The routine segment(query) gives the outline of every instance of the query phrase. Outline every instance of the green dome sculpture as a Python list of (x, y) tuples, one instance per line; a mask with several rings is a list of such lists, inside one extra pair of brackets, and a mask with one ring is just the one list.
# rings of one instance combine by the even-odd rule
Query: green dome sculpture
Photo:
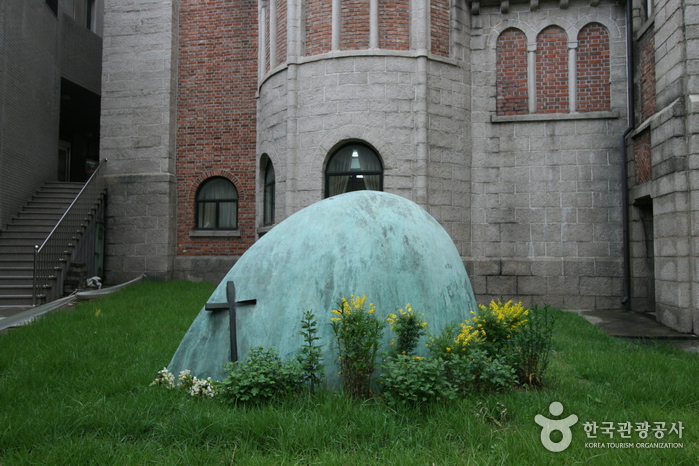
[[(302, 345), (300, 322), (305, 311), (312, 311), (316, 315), (329, 385), (337, 383), (336, 353), (330, 321), (341, 297), (364, 296), (376, 306), (378, 316), (383, 318), (410, 303), (414, 310), (423, 314), (432, 334), (438, 333), (446, 323), (468, 319), (477, 307), (469, 279), (457, 249), (448, 234), (433, 217), (412, 201), (396, 195), (375, 191), (360, 191), (331, 197), (299, 211), (276, 226), (251, 247), (235, 264), (211, 296), (209, 303), (227, 303), (227, 282), (234, 281), (237, 302), (235, 334), (239, 359), (243, 359), (251, 346), (274, 347), (284, 359), (294, 357)], [(213, 312), (202, 309), (184, 337), (169, 366), (173, 374), (188, 368), (197, 377), (224, 378), (223, 365), (230, 360), (229, 312)], [(386, 348), (392, 337), (388, 327), (383, 335)], [(424, 353), (426, 347), (422, 343), (417, 351)]]

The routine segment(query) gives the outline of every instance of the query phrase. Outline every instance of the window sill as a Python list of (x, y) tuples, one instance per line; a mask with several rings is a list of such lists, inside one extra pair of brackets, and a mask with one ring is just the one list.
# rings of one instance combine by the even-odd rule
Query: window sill
[(240, 230), (201, 230), (193, 229), (195, 230), (190, 230), (189, 235), (190, 238), (233, 238), (242, 236)]
[(613, 110), (615, 111), (599, 112), (560, 113), (531, 114), (515, 115), (491, 115), (491, 123), (497, 123), (522, 122), (553, 121), (584, 120), (593, 119), (614, 119), (619, 118), (619, 110)]

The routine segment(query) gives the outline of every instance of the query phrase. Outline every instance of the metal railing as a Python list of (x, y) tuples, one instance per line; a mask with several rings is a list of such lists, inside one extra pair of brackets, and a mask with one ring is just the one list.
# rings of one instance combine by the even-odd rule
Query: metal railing
[(99, 208), (105, 194), (105, 182), (101, 172), (106, 160), (101, 162), (84, 186), (43, 243), (35, 246), (34, 257), (33, 284), (33, 306), (50, 302), (63, 295), (63, 284), (71, 261), (83, 234), (88, 228)]

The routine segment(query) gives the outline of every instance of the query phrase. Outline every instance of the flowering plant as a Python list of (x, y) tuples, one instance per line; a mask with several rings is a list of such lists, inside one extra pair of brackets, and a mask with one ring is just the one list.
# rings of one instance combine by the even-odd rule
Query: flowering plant
[(475, 316), (469, 320), (460, 324), (461, 329), (454, 342), (461, 347), (461, 351), (465, 352), (469, 346), (478, 346), (485, 350), (489, 355), (494, 355), (500, 352), (512, 337), (517, 333), (526, 322), (529, 311), (523, 307), (521, 302), (514, 304), (510, 300), (504, 304), (500, 301), (491, 301), (489, 306), (479, 305), (479, 313), (471, 312)]
[(398, 314), (390, 313), (387, 319), (391, 326), (391, 330), (395, 333), (397, 338), (391, 341), (391, 345), (395, 345), (395, 354), (410, 355), (414, 352), (420, 338), (427, 333), (427, 327), (428, 323), (423, 320), (423, 314), (415, 312), (408, 303), (404, 309), (399, 309)]
[(195, 376), (192, 376), (190, 370), (185, 370), (181, 371), (178, 377), (178, 383), (175, 383), (175, 377), (166, 367), (158, 372), (157, 378), (149, 385), (165, 386), (168, 389), (178, 388), (187, 392), (192, 396), (196, 397), (203, 396), (214, 397), (218, 391), (215, 383), (210, 377), (206, 379), (200, 379)]
[(383, 333), (384, 323), (374, 315), (375, 307), (373, 303), (366, 305), (366, 296), (360, 297), (352, 295), (349, 300), (342, 298), (338, 304), (338, 308), (331, 311), (334, 316), (330, 319), (338, 349), (338, 359), (344, 387), (351, 396), (358, 398), (368, 398), (371, 394), (370, 383), (375, 367), (375, 360), (379, 346), (379, 341)]
[(175, 378), (173, 374), (169, 372), (168, 368), (163, 368), (162, 370), (158, 371), (156, 379), (149, 385), (154, 386), (163, 386), (168, 389), (176, 388)]

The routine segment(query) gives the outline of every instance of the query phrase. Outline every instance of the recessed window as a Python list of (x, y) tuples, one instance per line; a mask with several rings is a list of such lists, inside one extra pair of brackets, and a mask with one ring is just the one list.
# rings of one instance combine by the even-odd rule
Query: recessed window
[(383, 190), (383, 168), (379, 156), (368, 146), (354, 143), (343, 146), (333, 154), (328, 163), (326, 171), (326, 185), (325, 192), (327, 197), (349, 192), (361, 190), (374, 190), (379, 191)]
[(233, 230), (238, 228), (237, 220), (238, 202), (238, 193), (233, 183), (225, 178), (213, 178), (202, 184), (197, 194), (196, 201), (196, 228), (206, 230)]
[(58, 0), (46, 0), (46, 3), (55, 15), (57, 15), (58, 9)]
[(265, 173), (264, 196), (264, 217), (263, 219), (264, 225), (273, 225), (275, 220), (275, 175), (273, 165), (271, 161), (268, 161)]

